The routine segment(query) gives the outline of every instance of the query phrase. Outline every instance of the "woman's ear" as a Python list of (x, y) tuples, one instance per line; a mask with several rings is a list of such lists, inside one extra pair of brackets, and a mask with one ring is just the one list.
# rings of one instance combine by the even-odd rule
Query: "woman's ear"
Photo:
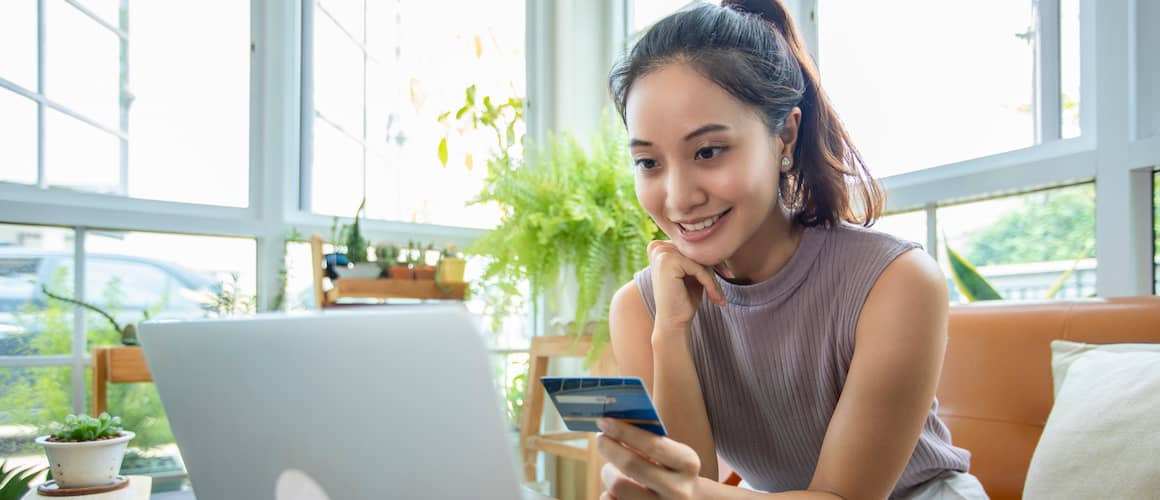
[(781, 146), (781, 150), (777, 152), (779, 156), (778, 162), (780, 169), (783, 173), (788, 173), (793, 167), (793, 155), (796, 144), (802, 113), (800, 108), (795, 106), (787, 115), (785, 121), (785, 125), (779, 135)]

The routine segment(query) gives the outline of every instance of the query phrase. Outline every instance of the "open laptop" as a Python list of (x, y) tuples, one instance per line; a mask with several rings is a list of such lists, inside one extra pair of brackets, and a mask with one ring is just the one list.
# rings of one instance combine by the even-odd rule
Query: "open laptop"
[(483, 341), (472, 317), (461, 305), (377, 307), (301, 315), (258, 315), (251, 318), (143, 323), (139, 337), (198, 500), (319, 498), (340, 499), (498, 499), (545, 498), (519, 487), (511, 448)]

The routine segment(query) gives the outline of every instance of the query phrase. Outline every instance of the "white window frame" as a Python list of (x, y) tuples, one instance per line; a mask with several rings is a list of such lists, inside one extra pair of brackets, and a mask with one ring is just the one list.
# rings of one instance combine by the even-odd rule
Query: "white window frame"
[[(1081, 136), (1064, 140), (1060, 137), (1059, 20), (1059, 0), (1036, 1), (1036, 135), (1042, 142), (1027, 148), (946, 164), (882, 179), (888, 194), (888, 214), (923, 209), (927, 215), (928, 233), (927, 249), (937, 249), (937, 208), (942, 205), (1094, 180), (1096, 184), (1096, 215), (1097, 291), (1103, 297), (1152, 295), (1153, 289), (1152, 172), (1160, 163), (1160, 137), (1137, 138), (1136, 128), (1141, 89), (1137, 89), (1137, 25), (1134, 14), (1137, 0), (1080, 0), (1080, 26)], [(818, 25), (817, 0), (791, 0), (786, 3), (793, 10), (805, 37), (816, 57)]]
[[(124, 196), (55, 189), (0, 181), (0, 223), (60, 227), (75, 230), (75, 289), (82, 300), (85, 259), (84, 242), (88, 229), (152, 232), (252, 238), (256, 243), (258, 309), (268, 311), (280, 285), (279, 273), (288, 232), (296, 228), (302, 235), (329, 233), (333, 217), (301, 211), (301, 179), (302, 68), (302, 1), (251, 0), (250, 135), (249, 182), (249, 206), (240, 208), (139, 199)], [(85, 375), (91, 360), (86, 348), (84, 313), (78, 308), (74, 310), (74, 334), (71, 354), (46, 356), (0, 356), (0, 368), (43, 366), (72, 366), (72, 411), (84, 413), (87, 390)], [(485, 231), (468, 228), (378, 220), (361, 221), (363, 229), (371, 239), (397, 240), (412, 239), (439, 241), (465, 247)], [(26, 90), (21, 93), (14, 83), (0, 79), (0, 86), (67, 113), (74, 113)], [(529, 56), (529, 88), (537, 86), (536, 62)], [(43, 168), (43, 151), (39, 152), (38, 170)], [(42, 13), (44, 0), (38, 0), (38, 9)], [(122, 164), (122, 183), (127, 178)], [(528, 0), (529, 8), (538, 2)], [(339, 218), (349, 224), (351, 218)]]

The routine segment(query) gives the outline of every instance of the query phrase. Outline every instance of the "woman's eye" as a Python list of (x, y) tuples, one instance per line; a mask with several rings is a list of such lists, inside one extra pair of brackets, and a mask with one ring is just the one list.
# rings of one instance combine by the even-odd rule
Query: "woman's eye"
[(705, 160), (709, 160), (714, 158), (726, 148), (719, 146), (714, 146), (712, 147), (706, 147), (699, 149), (696, 153), (696, 159)]
[(653, 169), (656, 165), (656, 161), (652, 159), (643, 158), (635, 160), (635, 164), (638, 168), (646, 170)]

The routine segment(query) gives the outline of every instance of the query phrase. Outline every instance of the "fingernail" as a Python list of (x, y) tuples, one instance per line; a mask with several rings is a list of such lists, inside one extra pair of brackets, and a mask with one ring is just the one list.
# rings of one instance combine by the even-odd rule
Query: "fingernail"
[(603, 431), (607, 432), (609, 425), (608, 421), (603, 418), (601, 418), (596, 421), (596, 426)]

